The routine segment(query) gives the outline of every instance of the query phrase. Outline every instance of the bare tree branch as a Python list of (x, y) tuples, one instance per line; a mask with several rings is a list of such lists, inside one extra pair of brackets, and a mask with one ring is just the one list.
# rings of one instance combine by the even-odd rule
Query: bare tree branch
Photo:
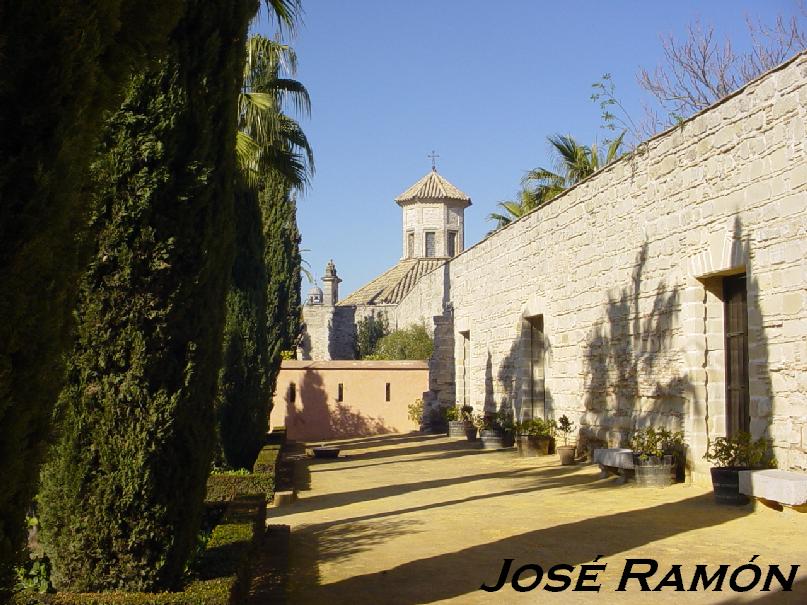
[(722, 41), (717, 39), (712, 26), (702, 27), (698, 20), (688, 26), (686, 39), (679, 42), (671, 36), (661, 37), (664, 63), (651, 72), (643, 68), (638, 73), (638, 83), (655, 97), (666, 116), (664, 120), (656, 113), (648, 114), (642, 126), (658, 131), (675, 124), (723, 98), (746, 83), (778, 65), (795, 54), (807, 48), (807, 34), (804, 29), (804, 22), (807, 15), (804, 4), (800, 3), (801, 18), (797, 14), (789, 18), (778, 16), (773, 26), (746, 16), (746, 22), (750, 40), (750, 51), (739, 54), (735, 52), (731, 41), (727, 38)]

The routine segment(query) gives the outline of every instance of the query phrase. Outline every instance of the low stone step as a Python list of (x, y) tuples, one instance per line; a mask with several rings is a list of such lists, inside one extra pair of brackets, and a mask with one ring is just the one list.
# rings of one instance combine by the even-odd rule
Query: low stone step
[(286, 491), (279, 491), (274, 493), (274, 497), (272, 503), (272, 507), (278, 507), (285, 506), (289, 505), (296, 500), (296, 495), (294, 491), (290, 490)]

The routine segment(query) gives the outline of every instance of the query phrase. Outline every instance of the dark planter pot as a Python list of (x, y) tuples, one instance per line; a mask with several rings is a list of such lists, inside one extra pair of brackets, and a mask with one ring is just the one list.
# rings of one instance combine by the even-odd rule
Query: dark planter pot
[(472, 424), (464, 429), (464, 435), (468, 441), (474, 442), (478, 441), (477, 429)]
[(718, 504), (735, 505), (743, 505), (749, 503), (749, 499), (746, 495), (739, 493), (739, 471), (750, 470), (750, 467), (713, 467), (710, 469), (715, 499)]
[(638, 487), (665, 487), (670, 485), (675, 481), (676, 470), (673, 456), (669, 455), (665, 455), (660, 459), (655, 456), (642, 457), (641, 455), (634, 455), (634, 466), (636, 483)]
[(557, 446), (556, 448), (560, 461), (561, 465), (571, 465), (575, 464), (575, 458), (576, 446), (570, 445), (566, 445), (562, 446)]
[(530, 457), (549, 454), (549, 449), (551, 442), (551, 438), (544, 435), (521, 435), (516, 438), (516, 444), (518, 448), (518, 452), (521, 457)]
[(448, 421), (448, 437), (451, 438), (461, 439), (466, 437), (466, 433), (469, 428), (473, 428), (473, 426), (470, 422), (462, 421)]
[(510, 445), (507, 445), (507, 434), (502, 433), (501, 431), (491, 430), (480, 430), (480, 441), (481, 439), (483, 449), (503, 449), (512, 446), (512, 435), (510, 435)]
[(312, 448), (314, 456), (317, 458), (326, 458), (331, 459), (339, 457), (340, 450), (339, 448), (326, 446), (321, 446)]

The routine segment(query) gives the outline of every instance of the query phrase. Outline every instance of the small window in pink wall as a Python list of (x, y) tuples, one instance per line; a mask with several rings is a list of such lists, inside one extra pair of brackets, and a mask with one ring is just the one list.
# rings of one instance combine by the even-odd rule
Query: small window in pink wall
[(342, 402), (344, 397), (344, 388), (343, 383), (338, 383), (337, 394), (336, 402)]

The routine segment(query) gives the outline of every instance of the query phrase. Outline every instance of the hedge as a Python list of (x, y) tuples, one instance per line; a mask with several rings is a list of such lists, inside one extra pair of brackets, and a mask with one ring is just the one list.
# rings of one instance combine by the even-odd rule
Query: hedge
[(82, 593), (59, 592), (52, 594), (37, 594), (26, 591), (15, 595), (12, 600), (12, 605), (234, 605), (242, 603), (248, 592), (251, 573), (251, 563), (265, 531), (266, 498), (254, 495), (238, 496), (229, 503), (219, 524), (215, 526), (201, 562), (197, 579), (178, 592), (143, 593), (128, 592)]
[(276, 468), (281, 449), (279, 445), (272, 444), (263, 447), (259, 453), (252, 472), (248, 474), (234, 472), (214, 473), (208, 479), (206, 501), (211, 502), (229, 501), (241, 494), (250, 494), (259, 495), (271, 502), (276, 486), (275, 480)]

